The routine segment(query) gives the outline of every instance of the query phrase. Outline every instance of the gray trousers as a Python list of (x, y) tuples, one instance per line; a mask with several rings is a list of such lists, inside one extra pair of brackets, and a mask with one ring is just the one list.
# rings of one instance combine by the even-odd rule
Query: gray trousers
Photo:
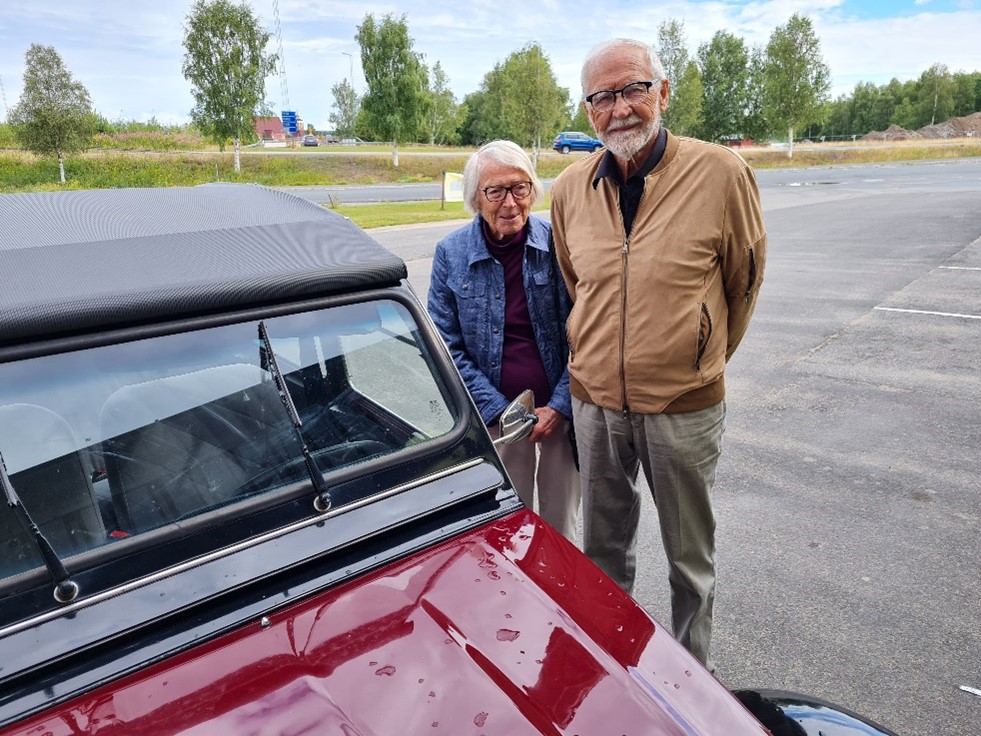
[(636, 483), (641, 467), (655, 501), (662, 539), (668, 562), (674, 636), (708, 668), (713, 668), (709, 655), (715, 587), (715, 521), (710, 497), (722, 444), (725, 415), (725, 402), (701, 411), (675, 414), (640, 414), (609, 410), (572, 398), (583, 489), (583, 547), (586, 554), (628, 593), (632, 593), (636, 568), (636, 544), (640, 510), (640, 493)]

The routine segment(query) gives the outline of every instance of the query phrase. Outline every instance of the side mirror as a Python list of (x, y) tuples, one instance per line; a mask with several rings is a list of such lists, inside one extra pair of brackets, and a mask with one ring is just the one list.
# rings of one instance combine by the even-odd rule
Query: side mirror
[(520, 394), (506, 409), (502, 414), (499, 421), (500, 437), (494, 440), (494, 445), (505, 444), (512, 444), (528, 437), (538, 420), (537, 416), (534, 411), (535, 405), (533, 390), (527, 389)]

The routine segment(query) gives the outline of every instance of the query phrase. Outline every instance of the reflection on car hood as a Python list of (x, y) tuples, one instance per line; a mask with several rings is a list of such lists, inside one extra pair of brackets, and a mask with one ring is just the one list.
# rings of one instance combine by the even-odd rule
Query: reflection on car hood
[(361, 736), (445, 733), (514, 736), (524, 734), (634, 734), (766, 734), (764, 729), (656, 623), (568, 543), (530, 512), (520, 512), (276, 613), (267, 619), (186, 652), (22, 724), (9, 733), (74, 733), (207, 734), (324, 733)]

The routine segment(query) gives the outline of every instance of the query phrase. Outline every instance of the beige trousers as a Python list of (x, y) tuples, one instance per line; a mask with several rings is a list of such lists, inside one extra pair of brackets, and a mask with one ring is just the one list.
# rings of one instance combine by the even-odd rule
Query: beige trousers
[[(498, 445), (497, 449), (518, 494), (524, 504), (535, 511), (549, 524), (574, 544), (581, 497), (579, 473), (576, 469), (568, 436), (569, 422), (565, 420), (561, 427), (542, 443), (533, 443), (525, 440), (509, 445)], [(499, 437), (499, 427), (488, 428), (493, 438)], [(536, 483), (538, 507), (534, 505)]]

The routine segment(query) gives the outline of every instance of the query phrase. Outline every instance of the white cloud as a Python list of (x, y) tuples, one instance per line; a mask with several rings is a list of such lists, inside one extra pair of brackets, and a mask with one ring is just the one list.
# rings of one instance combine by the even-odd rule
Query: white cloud
[[(658, 25), (670, 17), (683, 19), (691, 53), (722, 29), (741, 37), (750, 45), (765, 44), (773, 29), (797, 12), (811, 16), (833, 75), (834, 95), (850, 92), (858, 81), (887, 82), (890, 78), (913, 79), (937, 61), (956, 71), (981, 68), (977, 40), (981, 19), (976, 0), (961, 0), (960, 12), (939, 12), (920, 0), (916, 12), (887, 19), (861, 20), (851, 14), (843, 0), (674, 0), (653, 4), (631, 1), (549, 0), (502, 7), (500, 0), (474, 0), (464, 5), (450, 0), (279, 0), (280, 14), (290, 105), (316, 126), (326, 126), (331, 104), (330, 86), (354, 72), (355, 84), (363, 89), (359, 49), (353, 37), (365, 14), (406, 16), (415, 46), (430, 65), (439, 60), (458, 99), (478, 88), (487, 71), (530, 41), (540, 43), (559, 81), (577, 99), (580, 60), (597, 41), (616, 36), (630, 36), (656, 43)], [(181, 72), (183, 24), (192, 0), (157, 0), (152, 3), (128, 0), (32, 0), (28, 3), (5, 2), (0, 9), (0, 71), (9, 105), (19, 98), (24, 51), (33, 42), (55, 45), (76, 77), (86, 85), (98, 110), (109, 117), (185, 120), (193, 102)], [(273, 0), (251, 0), (268, 30), (274, 31)], [(279, 78), (267, 79), (267, 96), (276, 110), (281, 106)]]

